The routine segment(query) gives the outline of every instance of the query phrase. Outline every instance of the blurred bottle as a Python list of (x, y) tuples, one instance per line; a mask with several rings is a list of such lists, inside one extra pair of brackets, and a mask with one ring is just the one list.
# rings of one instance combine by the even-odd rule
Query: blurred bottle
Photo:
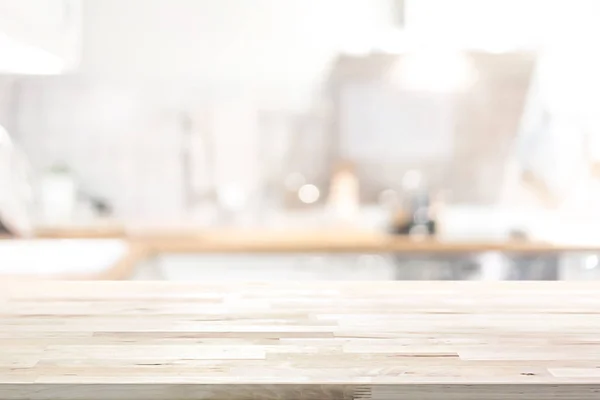
[(359, 210), (359, 182), (355, 172), (354, 166), (351, 162), (345, 161), (339, 164), (335, 170), (332, 177), (328, 201), (328, 208), (336, 218), (343, 220), (351, 220), (356, 218)]
[(392, 229), (393, 233), (409, 235), (416, 237), (423, 237), (435, 235), (437, 226), (435, 218), (435, 207), (429, 190), (420, 171), (412, 170), (406, 173), (403, 178), (402, 184), (404, 200), (400, 209), (396, 214), (393, 223)]
[(40, 182), (40, 202), (43, 224), (67, 224), (73, 222), (77, 198), (77, 185), (74, 176), (69, 167), (63, 164), (58, 164), (53, 166), (42, 175)]

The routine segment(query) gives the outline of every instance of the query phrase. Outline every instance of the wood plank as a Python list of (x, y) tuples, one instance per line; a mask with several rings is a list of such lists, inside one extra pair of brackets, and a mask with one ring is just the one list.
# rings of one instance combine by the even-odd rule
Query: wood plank
[(374, 399), (597, 399), (600, 394), (600, 339), (600, 282), (277, 282), (269, 283), (79, 282), (0, 282), (0, 399), (174, 399)]

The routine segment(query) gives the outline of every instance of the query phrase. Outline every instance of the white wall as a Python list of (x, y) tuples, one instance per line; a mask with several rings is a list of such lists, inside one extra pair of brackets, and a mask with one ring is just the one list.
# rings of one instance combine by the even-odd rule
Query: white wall
[(295, 105), (304, 103), (322, 77), (332, 59), (340, 50), (377, 36), (393, 23), (389, 0), (87, 0), (84, 13), (84, 45), (82, 69), (85, 74), (94, 77), (127, 80), (152, 79), (198, 85), (206, 90), (236, 92), (259, 89), (273, 94), (280, 105), (283, 98)]
[(392, 25), (389, 0), (88, 0), (84, 3), (83, 48), (80, 74), (76, 76), (26, 79), (19, 87), (18, 135), (34, 165), (41, 170), (56, 162), (66, 162), (73, 167), (85, 188), (112, 200), (119, 215), (128, 218), (141, 219), (151, 216), (158, 219), (168, 219), (178, 216), (182, 209), (181, 132), (176, 118), (179, 111), (187, 110), (198, 120), (197, 130), (208, 129), (217, 138), (219, 178), (222, 183), (242, 182), (245, 190), (251, 191), (259, 177), (258, 113), (272, 111), (288, 113), (306, 109), (325, 76), (329, 64), (342, 49), (375, 37)]
[(13, 78), (5, 76), (0, 76), (0, 124), (6, 128), (8, 124), (9, 113), (8, 113), (12, 99), (12, 88)]

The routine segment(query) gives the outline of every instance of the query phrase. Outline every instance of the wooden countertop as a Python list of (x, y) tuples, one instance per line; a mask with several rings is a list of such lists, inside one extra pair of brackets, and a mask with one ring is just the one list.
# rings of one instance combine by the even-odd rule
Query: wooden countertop
[(55, 239), (110, 238), (123, 239), (154, 252), (165, 253), (188, 253), (249, 252), (272, 253), (307, 252), (385, 252), (432, 253), (459, 253), (493, 251), (527, 253), (544, 253), (574, 251), (600, 251), (600, 241), (593, 243), (555, 243), (540, 241), (514, 240), (493, 240), (459, 239), (455, 240), (440, 238), (417, 240), (404, 236), (392, 235), (377, 231), (335, 227), (306, 229), (234, 229), (153, 228), (147, 229), (128, 229), (118, 224), (105, 224), (97, 226), (51, 227), (41, 227), (36, 230), (36, 238)]
[(60, 276), (59, 279), (108, 280), (125, 279), (131, 276), (139, 263), (150, 257), (164, 254), (193, 253), (197, 254), (216, 253), (228, 254), (235, 253), (265, 253), (284, 254), (313, 253), (392, 253), (440, 255), (477, 253), (493, 251), (522, 254), (542, 254), (568, 252), (600, 252), (600, 241), (596, 244), (578, 244), (517, 240), (504, 241), (498, 240), (457, 240), (431, 239), (419, 240), (372, 231), (332, 229), (312, 230), (280, 230), (224, 229), (197, 230), (189, 229), (159, 229), (128, 231), (123, 228), (107, 225), (104, 230), (99, 227), (69, 229), (64, 227), (52, 229), (47, 228), (38, 232), (38, 238), (60, 239), (115, 238), (126, 240), (129, 244), (129, 252), (117, 263), (102, 273), (92, 276), (86, 275)]
[(240, 253), (300, 254), (305, 253), (395, 253), (411, 255), (428, 255), (469, 254), (494, 251), (507, 253), (526, 254), (542, 254), (570, 252), (600, 251), (600, 245), (587, 245), (563, 244), (528, 241), (452, 241), (436, 239), (415, 240), (404, 236), (397, 236), (374, 232), (356, 231), (263, 231), (215, 230), (208, 232), (197, 232), (135, 235), (129, 237), (131, 252), (127, 257), (100, 277), (100, 279), (122, 279), (131, 276), (136, 266), (140, 261), (156, 255), (189, 253), (194, 254), (219, 253), (223, 254)]
[(452, 240), (435, 238), (415, 239), (406, 236), (392, 235), (378, 232), (333, 230), (291, 231), (216, 230), (167, 234), (155, 234), (129, 235), (128, 240), (144, 246), (155, 253), (256, 253), (372, 253), (425, 253), (429, 254), (472, 253), (493, 251), (523, 253), (547, 253), (571, 251), (600, 251), (600, 241), (596, 244), (575, 244), (520, 240)]
[(0, 285), (0, 399), (15, 399), (156, 399), (166, 400), (317, 399), (599, 399), (600, 392), (600, 282), (365, 282), (205, 283), (201, 284), (158, 282), (23, 282)]

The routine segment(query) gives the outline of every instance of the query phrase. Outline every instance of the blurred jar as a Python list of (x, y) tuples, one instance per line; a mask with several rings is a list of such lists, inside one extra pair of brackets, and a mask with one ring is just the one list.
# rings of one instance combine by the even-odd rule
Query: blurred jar
[(393, 229), (393, 233), (410, 235), (417, 238), (430, 236), (436, 233), (435, 207), (433, 206), (432, 197), (421, 172), (416, 170), (407, 171), (402, 179), (403, 197), (402, 205), (395, 216)]
[(40, 182), (40, 202), (42, 218), (45, 224), (62, 224), (72, 222), (76, 205), (77, 197), (77, 186), (74, 178), (68, 167), (61, 165), (56, 165), (43, 175)]

